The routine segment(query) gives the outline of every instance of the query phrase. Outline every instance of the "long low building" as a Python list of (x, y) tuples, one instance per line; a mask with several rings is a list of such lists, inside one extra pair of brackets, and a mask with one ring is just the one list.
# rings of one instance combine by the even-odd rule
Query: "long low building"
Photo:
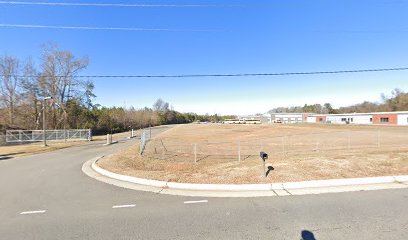
[(271, 116), (271, 122), (276, 123), (283, 123), (287, 124), (296, 123), (301, 123), (306, 122), (308, 117), (311, 115), (316, 114), (314, 113), (272, 113)]
[(383, 112), (361, 113), (334, 114), (317, 114), (309, 115), (306, 121), (309, 123), (321, 123), (344, 124), (355, 124), (378, 125), (408, 125), (408, 111), (400, 111), (396, 112)]
[(240, 116), (236, 119), (225, 120), (224, 123), (231, 124), (251, 124), (280, 123), (285, 124), (308, 123), (316, 123), (339, 124), (350, 124), (373, 125), (408, 125), (408, 111), (397, 111), (393, 112), (382, 112), (360, 113), (331, 114), (302, 113), (278, 113), (244, 116)]
[(271, 116), (268, 114), (264, 114), (260, 115), (251, 115), (239, 116), (238, 118), (234, 119), (227, 119), (222, 122), (225, 124), (260, 124), (271, 123)]

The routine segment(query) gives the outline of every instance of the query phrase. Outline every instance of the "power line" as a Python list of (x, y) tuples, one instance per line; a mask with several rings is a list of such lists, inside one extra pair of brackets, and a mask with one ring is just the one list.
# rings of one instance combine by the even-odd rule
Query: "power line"
[(94, 30), (117, 31), (155, 31), (178, 32), (221, 32), (221, 30), (211, 30), (189, 29), (182, 29), (160, 28), (138, 28), (116, 27), (99, 27), (77, 26), (58, 26), (46, 25), (16, 24), (12, 24), (0, 23), (0, 27), (7, 28), (24, 28), (47, 29), (57, 29), (80, 30)]
[[(79, 75), (73, 77), (80, 78), (195, 78), (218, 77), (246, 77), (251, 76), (255, 77), (264, 76), (279, 76), (302, 75), (312, 75), (335, 74), (360, 73), (375, 72), (403, 71), (407, 71), (408, 67), (401, 67), (399, 68), (392, 68), (370, 69), (347, 70), (327, 71), (323, 71), (301, 72), (293, 72), (271, 73), (249, 73), (227, 74), (190, 74), (168, 75)], [(47, 76), (35, 75), (18, 75), (17, 77), (25, 78), (46, 77)], [(50, 77), (66, 77), (64, 76), (49, 76)], [(1, 77), (6, 75), (0, 75)]]
[(9, 5), (31, 5), (54, 6), (68, 6), (91, 7), (182, 7), (180, 8), (185, 7), (185, 8), (190, 7), (224, 7), (228, 5), (220, 5), (190, 4), (137, 4), (115, 3), (78, 3), (72, 2), (74, 3), (66, 2), (38, 2), (16, 1), (0, 1), (0, 4)]

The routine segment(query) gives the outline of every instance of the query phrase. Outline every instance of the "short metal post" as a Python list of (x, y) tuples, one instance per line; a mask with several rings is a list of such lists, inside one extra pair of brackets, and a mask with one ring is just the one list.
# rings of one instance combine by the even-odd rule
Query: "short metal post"
[(262, 161), (263, 163), (263, 174), (262, 174), (265, 179), (266, 177), (266, 165), (264, 160)]
[(151, 139), (152, 133), (151, 126), (149, 126), (149, 139)]
[(240, 163), (241, 159), (241, 145), (239, 141), (238, 142), (238, 160)]
[(197, 144), (194, 144), (194, 162), (197, 163)]
[(106, 144), (109, 145), (110, 143), (110, 136), (109, 135), (111, 134), (107, 134), (107, 139), (106, 137), (107, 141)]
[(89, 131), (89, 141), (92, 141), (92, 132), (90, 128)]
[(286, 136), (283, 136), (282, 139), (282, 150), (284, 156), (285, 154), (285, 144)]

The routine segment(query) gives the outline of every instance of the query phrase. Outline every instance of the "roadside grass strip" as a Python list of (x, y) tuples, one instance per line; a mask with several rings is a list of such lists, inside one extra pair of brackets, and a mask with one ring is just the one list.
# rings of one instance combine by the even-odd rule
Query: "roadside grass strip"
[(136, 206), (135, 204), (130, 204), (126, 205), (118, 205), (112, 206), (112, 209), (128, 208), (132, 208)]
[(20, 213), (20, 215), (24, 215), (35, 214), (43, 214), (47, 211), (45, 210), (36, 210), (34, 211), (25, 211)]
[(208, 200), (199, 200), (197, 201), (184, 201), (184, 204), (191, 204), (204, 203), (208, 203)]

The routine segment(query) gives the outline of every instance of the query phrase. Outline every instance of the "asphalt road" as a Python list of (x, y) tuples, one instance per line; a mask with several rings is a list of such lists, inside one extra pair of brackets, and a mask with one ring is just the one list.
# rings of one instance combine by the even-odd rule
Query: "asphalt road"
[[(122, 140), (112, 146), (103, 146), (100, 142), (33, 156), (3, 160), (0, 161), (0, 239), (173, 239), (302, 239), (302, 231), (306, 230), (311, 233), (304, 232), (304, 239), (399, 239), (408, 239), (408, 189), (388, 190), (297, 196), (249, 198), (197, 198), (165, 195), (124, 189), (100, 182), (86, 176), (81, 170), (83, 163), (91, 158), (116, 152), (138, 141), (134, 140)], [(155, 129), (154, 134), (164, 130)]]

